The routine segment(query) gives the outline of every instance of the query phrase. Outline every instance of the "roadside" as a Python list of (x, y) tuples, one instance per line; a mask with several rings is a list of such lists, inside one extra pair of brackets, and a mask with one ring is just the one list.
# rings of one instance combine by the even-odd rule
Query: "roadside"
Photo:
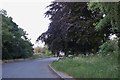
[(2, 60), (1, 59), (2, 63), (6, 63), (17, 62), (25, 61), (37, 59), (43, 59), (53, 57), (52, 55), (50, 56), (51, 55), (39, 54), (34, 54), (32, 57), (23, 59), (16, 59), (6, 60)]
[(63, 80), (69, 80), (67, 79), (71, 80), (75, 80), (76, 79), (72, 79), (74, 78), (62, 72), (55, 70), (51, 65), (50, 63), (49, 65), (48, 65), (51, 70), (56, 74)]
[(118, 65), (119, 67), (118, 62), (118, 55), (116, 54), (110, 54), (105, 56), (103, 55), (91, 55), (87, 56), (81, 55), (79, 57), (69, 58), (65, 58), (61, 60), (53, 62), (51, 66), (56, 70), (62, 72), (63, 72), (69, 75), (74, 77), (75, 78), (118, 78)]

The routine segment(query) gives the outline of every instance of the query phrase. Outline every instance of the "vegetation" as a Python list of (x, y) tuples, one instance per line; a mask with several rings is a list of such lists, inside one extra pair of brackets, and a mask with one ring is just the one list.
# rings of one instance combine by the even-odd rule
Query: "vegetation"
[(45, 50), (46, 49), (38, 46), (34, 48), (34, 53), (43, 53)]
[(75, 78), (118, 78), (119, 72), (119, 66), (120, 68), (118, 57), (119, 59), (118, 43), (116, 39), (112, 40), (110, 40), (105, 43), (104, 44), (100, 46), (100, 50), (99, 50), (98, 54), (95, 55), (95, 54), (84, 55), (82, 54), (78, 56), (69, 58), (68, 57), (61, 59), (60, 60), (53, 63), (52, 64), (52, 65), (56, 70), (64, 72)]
[[(101, 11), (101, 6), (97, 8), (94, 6), (98, 4), (89, 3), (89, 4), (86, 2), (79, 3), (75, 2), (71, 3), (67, 2), (53, 2), (52, 4), (48, 6), (49, 8), (49, 10), (45, 13), (49, 18), (51, 21), (48, 31), (47, 31), (40, 36), (39, 36), (37, 40), (41, 40), (47, 44), (49, 48), (53, 53), (57, 53), (61, 51), (65, 53), (66, 56), (70, 54), (76, 55), (81, 54), (87, 54), (94, 53), (98, 52), (99, 48), (99, 46), (109, 40), (109, 36), (113, 34), (117, 34), (115, 35), (119, 37), (119, 26), (116, 26), (109, 22), (113, 21), (112, 18), (109, 19), (109, 18), (111, 15), (107, 15), (107, 13), (111, 14), (110, 13), (106, 11)], [(119, 3), (115, 3), (114, 6), (117, 6), (117, 8), (119, 7)], [(101, 24), (103, 26), (105, 26), (100, 29), (99, 29)], [(120, 22), (118, 21), (120, 20), (116, 19), (118, 23), (115, 24), (117, 24)], [(114, 25), (116, 28), (113, 29)], [(112, 3), (108, 3), (109, 5)], [(110, 19), (112, 20), (110, 21), (109, 21)], [(96, 28), (99, 27), (98, 29)], [(113, 6), (112, 4), (111, 6)], [(103, 9), (105, 9), (106, 7)], [(103, 16), (104, 14), (105, 16)]]
[(12, 59), (23, 58), (27, 58), (32, 56), (33, 54), (33, 50), (32, 46), (33, 46), (29, 39), (28, 39), (26, 35), (28, 34), (23, 30), (24, 29), (18, 27), (18, 26), (14, 21), (13, 23), (12, 17), (8, 17), (7, 14), (8, 13), (4, 10), (1, 10), (0, 12), (0, 16), (2, 16), (2, 57), (3, 61), (5, 59)]
[[(45, 42), (45, 43), (48, 47), (45, 46), (44, 50), (40, 49), (39, 47), (34, 50), (38, 53), (42, 52), (44, 55), (48, 55), (55, 54), (59, 55), (59, 52), (64, 52), (67, 57), (70, 53), (76, 57), (72, 57), (70, 58), (66, 57), (56, 62), (55, 62), (51, 65), (57, 70), (65, 72), (72, 76), (76, 78), (118, 78), (118, 71), (120, 66), (118, 60), (118, 58), (120, 50), (120, 2), (112, 2), (114, 3), (109, 2), (103, 3), (105, 2), (71, 2), (73, 3), (65, 2), (53, 2), (48, 6), (46, 6), (50, 9), (45, 13), (46, 18), (48, 16), (51, 21), (50, 26), (49, 24), (48, 30), (38, 37), (37, 41), (42, 40), (40, 41)], [(3, 59), (7, 59), (24, 58), (32, 56), (33, 53), (31, 41), (26, 37), (26, 33), (23, 29), (19, 28), (17, 24), (13, 21), (11, 17), (8, 17), (5, 10), (0, 10), (0, 14), (2, 17), (2, 31), (3, 31), (2, 35), (3, 41), (2, 40)], [(116, 39), (110, 39), (111, 35), (116, 35)], [(38, 57), (43, 54), (35, 55), (34, 56), (34, 57), (39, 56)]]
[(34, 48), (34, 53), (32, 57), (34, 59), (39, 58), (43, 58), (52, 56), (54, 55), (50, 52), (52, 51), (49, 51), (47, 46), (41, 47), (38, 46)]
[(107, 27), (104, 25), (111, 25), (112, 32), (117, 33), (115, 34), (119, 34), (120, 30), (119, 24), (120, 26), (119, 18), (120, 20), (120, 13), (119, 15), (120, 11), (120, 2), (114, 2), (110, 3), (112, 2), (102, 3), (90, 2), (88, 6), (90, 10), (91, 9), (93, 11), (101, 12), (103, 15), (104, 13), (104, 15), (103, 19), (100, 20), (96, 25), (96, 26), (98, 29), (102, 29), (103, 27)]
[(35, 59), (42, 58), (46, 58), (52, 56), (52, 54), (48, 54), (47, 52), (47, 54), (41, 53), (34, 53), (32, 57), (31, 55), (31, 59)]
[[(73, 58), (62, 58), (64, 59), (57, 62), (55, 62), (51, 65), (56, 69), (65, 72), (74, 77), (79, 78), (117, 78), (118, 76), (118, 68), (119, 66), (118, 61), (118, 57), (120, 49), (120, 2), (112, 2), (114, 3), (109, 2), (103, 3), (105, 2), (71, 2), (73, 3), (65, 2), (53, 2), (48, 6), (49, 10), (44, 14), (51, 20), (48, 30), (38, 37), (37, 41), (42, 40), (54, 54), (58, 54), (60, 51), (64, 52), (67, 57), (70, 54), (77, 56)], [(116, 39), (113, 40), (109, 38), (113, 35), (116, 35)]]
[(106, 54), (104, 55), (111, 53), (118, 53), (118, 48), (119, 50), (118, 45), (118, 40), (116, 39), (112, 40), (110, 40), (106, 42), (100, 46), (99, 53)]
[(59, 71), (64, 72), (71, 76), (75, 78), (118, 78), (119, 72), (118, 56), (118, 53), (114, 53), (116, 54), (109, 54), (105, 56), (105, 55), (103, 56), (102, 54), (96, 55), (91, 55), (87, 56), (83, 55), (79, 55), (78, 57), (70, 58), (66, 58), (57, 62), (53, 62), (52, 65), (52, 67)]

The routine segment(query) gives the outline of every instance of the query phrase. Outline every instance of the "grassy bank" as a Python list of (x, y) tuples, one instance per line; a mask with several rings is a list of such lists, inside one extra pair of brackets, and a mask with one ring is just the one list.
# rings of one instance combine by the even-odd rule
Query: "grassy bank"
[(71, 76), (73, 76), (75, 78), (118, 78), (118, 54), (109, 54), (107, 55), (93, 55), (85, 56), (81, 55), (78, 57), (70, 58), (66, 58), (57, 62), (54, 62), (52, 65), (56, 70), (64, 72)]

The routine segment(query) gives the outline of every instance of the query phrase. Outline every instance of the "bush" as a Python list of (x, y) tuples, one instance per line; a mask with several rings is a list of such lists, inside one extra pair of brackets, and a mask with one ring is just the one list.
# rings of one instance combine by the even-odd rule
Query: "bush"
[(107, 54), (110, 53), (116, 53), (118, 50), (118, 40), (116, 39), (114, 40), (110, 40), (106, 42), (99, 47), (100, 48), (99, 53)]
[(43, 53), (43, 54), (47, 56), (51, 56), (52, 54), (52, 52), (47, 49), (45, 49)]

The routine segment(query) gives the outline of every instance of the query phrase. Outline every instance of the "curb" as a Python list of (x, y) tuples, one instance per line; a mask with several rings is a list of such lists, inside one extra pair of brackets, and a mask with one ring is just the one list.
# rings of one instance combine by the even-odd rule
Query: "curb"
[[(76, 80), (74, 79), (73, 78), (73, 77), (67, 75), (67, 74), (57, 71), (52, 67), (51, 66), (50, 64), (48, 65), (51, 70), (56, 74), (63, 80), (69, 80), (67, 79), (72, 80)], [(63, 75), (64, 75), (64, 76), (63, 77)]]
[(29, 60), (31, 59), (15, 59), (13, 60), (2, 60), (2, 63), (8, 63), (15, 62), (19, 62)]
[[(30, 60), (36, 60), (31, 58), (27, 58), (25, 59), (17, 59), (5, 60), (1, 60), (2, 63), (7, 63), (18, 62)], [(43, 58), (35, 58), (38, 59), (42, 59), (49, 58), (51, 57), (47, 57)]]
[(63, 80), (65, 79), (62, 79), (62, 77), (49, 65), (51, 64), (48, 65), (49, 67), (52, 71), (53, 72), (60, 78)]

